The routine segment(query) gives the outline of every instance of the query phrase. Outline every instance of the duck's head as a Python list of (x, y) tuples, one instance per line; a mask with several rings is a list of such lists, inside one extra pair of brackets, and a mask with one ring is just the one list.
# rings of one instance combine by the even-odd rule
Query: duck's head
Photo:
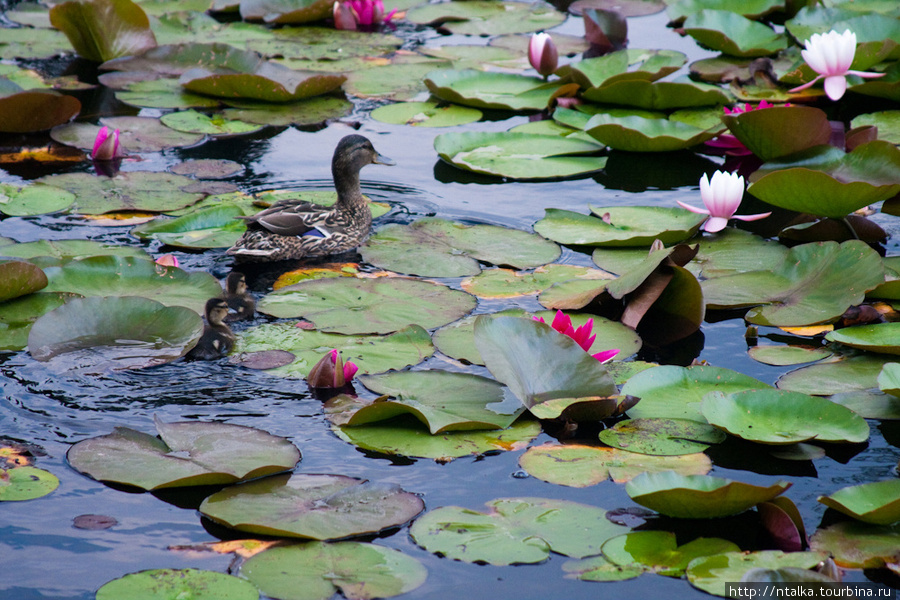
[(223, 324), (223, 320), (227, 316), (229, 309), (227, 302), (223, 299), (219, 298), (210, 298), (205, 305), (205, 314), (207, 321), (210, 325), (219, 325)]
[(350, 172), (357, 173), (363, 167), (370, 164), (395, 165), (394, 161), (377, 152), (370, 141), (363, 136), (355, 134), (343, 137), (336, 147), (332, 163), (332, 172), (337, 179), (338, 174)]
[(226, 278), (226, 290), (228, 294), (235, 295), (244, 295), (247, 291), (247, 286), (244, 274), (233, 270)]

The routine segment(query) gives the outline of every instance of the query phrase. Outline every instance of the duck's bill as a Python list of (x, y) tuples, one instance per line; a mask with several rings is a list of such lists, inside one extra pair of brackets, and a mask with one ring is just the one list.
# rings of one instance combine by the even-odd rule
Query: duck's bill
[(396, 165), (395, 161), (377, 152), (374, 161), (375, 164), (380, 164), (390, 166)]

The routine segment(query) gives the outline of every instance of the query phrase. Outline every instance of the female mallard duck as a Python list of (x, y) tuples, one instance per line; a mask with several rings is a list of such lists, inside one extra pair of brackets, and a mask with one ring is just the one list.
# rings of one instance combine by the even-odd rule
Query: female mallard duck
[(368, 164), (394, 165), (393, 161), (378, 153), (367, 138), (359, 135), (351, 135), (343, 138), (336, 147), (332, 163), (332, 172), (338, 197), (334, 206), (330, 208), (303, 201), (281, 201), (250, 217), (240, 217), (247, 221), (248, 229), (238, 241), (226, 253), (244, 261), (274, 261), (326, 256), (350, 251), (362, 243), (369, 234), (372, 219), (370, 210), (360, 188), (359, 171)]
[(246, 320), (254, 318), (256, 303), (254, 298), (248, 291), (246, 280), (244, 274), (233, 270), (226, 279), (224, 296), (229, 308), (235, 313), (229, 313), (225, 320), (227, 322)]
[(186, 358), (197, 360), (215, 360), (228, 353), (234, 344), (235, 336), (228, 325), (223, 322), (228, 312), (228, 304), (223, 298), (210, 298), (205, 305), (205, 315), (206, 321), (203, 333), (196, 346), (189, 351)]

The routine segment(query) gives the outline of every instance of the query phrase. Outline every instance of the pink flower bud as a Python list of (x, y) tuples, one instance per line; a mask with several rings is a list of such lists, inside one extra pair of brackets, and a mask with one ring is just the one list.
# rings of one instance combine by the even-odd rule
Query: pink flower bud
[(532, 67), (541, 75), (545, 78), (554, 72), (558, 65), (558, 52), (549, 34), (545, 33), (536, 33), (531, 38), (529, 45), (529, 61)]

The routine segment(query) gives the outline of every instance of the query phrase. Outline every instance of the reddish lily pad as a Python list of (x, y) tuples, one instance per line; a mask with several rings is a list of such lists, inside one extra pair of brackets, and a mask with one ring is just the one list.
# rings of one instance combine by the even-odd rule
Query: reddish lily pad
[(15, 133), (23, 133), (44, 131), (68, 122), (81, 112), (81, 103), (76, 98), (50, 90), (36, 90), (20, 91), (16, 90), (11, 93), (0, 93), (0, 132)]
[(734, 136), (759, 158), (765, 161), (772, 160), (828, 143), (831, 135), (831, 127), (825, 112), (817, 108), (805, 106), (776, 106), (767, 109), (746, 111), (738, 114), (724, 115), (721, 119)]
[(51, 24), (66, 34), (78, 54), (88, 60), (101, 62), (122, 56), (137, 54), (156, 45), (156, 39), (151, 29), (148, 17), (141, 7), (130, 0), (94, 0), (86, 1), (76, 0), (55, 5), (50, 11)]
[(863, 522), (879, 525), (888, 525), (900, 521), (900, 478), (882, 481), (866, 483), (854, 486), (846, 487), (827, 496), (820, 496), (817, 501)]
[(56, 489), (59, 484), (58, 478), (48, 471), (29, 466), (21, 466), (8, 469), (0, 469), (0, 502), (11, 501), (22, 501), (35, 499), (47, 495)]
[(48, 282), (47, 278), (42, 269), (33, 264), (21, 261), (0, 263), (0, 302), (2, 302), (38, 291), (47, 286)]
[(900, 556), (900, 525), (878, 525), (853, 521), (843, 521), (819, 530), (810, 538), (810, 545), (813, 550), (830, 553), (839, 567), (861, 569), (875, 569), (882, 568), (889, 564), (896, 564)]

